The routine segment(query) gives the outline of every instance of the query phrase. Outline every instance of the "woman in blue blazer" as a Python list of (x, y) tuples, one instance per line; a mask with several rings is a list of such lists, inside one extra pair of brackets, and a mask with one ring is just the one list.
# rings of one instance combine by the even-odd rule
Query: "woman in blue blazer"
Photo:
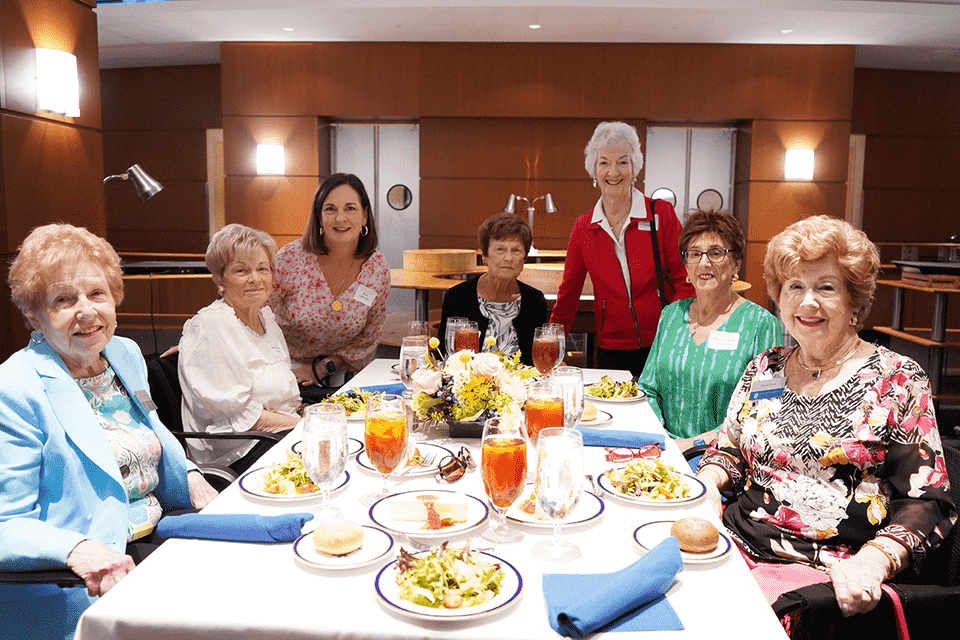
[(134, 568), (127, 544), (150, 533), (163, 511), (204, 507), (216, 494), (187, 459), (180, 444), (160, 422), (149, 394), (145, 362), (136, 344), (115, 336), (116, 306), (123, 298), (119, 259), (108, 243), (84, 229), (61, 224), (36, 228), (24, 242), (8, 276), (14, 300), (34, 330), (30, 344), (0, 365), (0, 569), (8, 571), (68, 568), (84, 579), (87, 587), (61, 588), (51, 585), (0, 585), (0, 638), (71, 638), (82, 611)]

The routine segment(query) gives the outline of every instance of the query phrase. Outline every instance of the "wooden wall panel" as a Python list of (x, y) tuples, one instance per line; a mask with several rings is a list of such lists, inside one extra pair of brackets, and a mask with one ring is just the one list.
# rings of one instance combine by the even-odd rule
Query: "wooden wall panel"
[(141, 202), (132, 186), (111, 182), (105, 185), (106, 218), (108, 238), (119, 251), (135, 251), (183, 253), (205, 253), (209, 238), (208, 224), (205, 217), (182, 215), (187, 211), (205, 211), (207, 194), (204, 182), (197, 180), (169, 180), (159, 178), (165, 189), (145, 202)]
[(226, 116), (271, 116), (275, 115), (304, 116), (318, 115), (324, 112), (316, 109), (317, 76), (319, 72), (316, 66), (313, 43), (224, 43), (221, 47), (221, 61), (222, 113)]
[[(96, 17), (89, 6), (72, 0), (5, 0), (0, 7), (0, 38), (3, 42), (3, 56), (4, 108), (26, 114), (34, 114), (43, 118), (96, 129), (101, 126), (98, 50)], [(38, 111), (36, 99), (36, 48), (46, 48), (74, 54), (77, 58), (80, 93), (80, 117), (74, 118)]]
[(873, 189), (864, 192), (864, 222), (863, 229), (874, 242), (946, 242), (948, 237), (960, 231), (960, 216), (957, 212), (957, 200), (960, 191), (924, 191)]
[[(123, 174), (132, 164), (138, 164), (152, 177), (164, 185), (165, 189), (175, 181), (191, 181), (205, 183), (207, 179), (206, 152), (206, 132), (198, 129), (184, 130), (117, 130), (104, 132), (104, 175)], [(110, 181), (105, 186), (108, 197), (112, 192), (121, 190), (136, 193), (129, 184), (124, 186)]]
[(742, 279), (751, 284), (751, 288), (743, 294), (746, 298), (765, 308), (770, 308), (766, 284), (763, 278), (763, 265), (766, 253), (767, 243), (763, 241), (748, 241), (746, 247), (742, 270)]
[(6, 252), (14, 252), (32, 228), (52, 222), (65, 221), (90, 229), (93, 233), (103, 236), (105, 232), (102, 177), (103, 155), (100, 132), (66, 126), (55, 122), (5, 114), (0, 114), (0, 127), (2, 131), (3, 177), (5, 200), (3, 215), (3, 228)]
[(221, 128), (220, 65), (187, 65), (172, 67), (159, 67), (101, 70), (104, 131), (127, 130), (201, 130)]
[(756, 242), (765, 242), (794, 222), (812, 215), (824, 214), (843, 218), (845, 210), (846, 190), (844, 183), (752, 182), (749, 186), (749, 217), (748, 226), (745, 230), (748, 240)]
[(313, 116), (291, 117), (240, 117), (228, 116), (223, 118), (225, 162), (224, 170), (226, 175), (256, 176), (256, 145), (261, 144), (280, 144), (284, 146), (285, 160), (285, 176), (310, 176), (315, 177), (319, 175), (319, 157), (318, 118)]
[(226, 221), (239, 223), (262, 230), (275, 236), (280, 244), (279, 237), (299, 237), (302, 233), (311, 210), (314, 196), (319, 182), (316, 177), (285, 177), (265, 176), (259, 177), (227, 176), (225, 182), (226, 201), (225, 205)]
[[(869, 190), (873, 189), (923, 191), (947, 191), (960, 189), (960, 137), (914, 137), (871, 135), (869, 139), (864, 171), (864, 189)], [(960, 121), (960, 111), (954, 117)]]
[(908, 135), (934, 137), (948, 136), (960, 137), (960, 80), (960, 74), (872, 69), (856, 69), (854, 77), (855, 84), (852, 127), (853, 133), (862, 134), (896, 136)]
[(752, 124), (751, 151), (749, 174), (751, 180), (774, 181), (783, 181), (786, 151), (792, 148), (811, 149), (815, 151), (814, 182), (847, 182), (850, 121), (811, 122), (754, 120)]

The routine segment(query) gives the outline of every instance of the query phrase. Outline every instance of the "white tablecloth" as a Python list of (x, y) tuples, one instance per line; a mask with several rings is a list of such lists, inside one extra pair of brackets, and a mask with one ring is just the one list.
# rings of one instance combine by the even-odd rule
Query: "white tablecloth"
[[(519, 543), (499, 546), (492, 552), (515, 565), (525, 582), (520, 602), (491, 617), (470, 622), (428, 622), (406, 619), (380, 605), (372, 583), (382, 564), (336, 573), (306, 570), (295, 562), (291, 544), (256, 544), (170, 539), (82, 616), (76, 637), (88, 640), (167, 638), (175, 640), (194, 638), (232, 640), (295, 638), (442, 638), (479, 640), (556, 639), (561, 637), (549, 627), (541, 585), (543, 573), (596, 573), (616, 571), (636, 561), (644, 553), (633, 543), (632, 532), (642, 523), (697, 514), (720, 524), (706, 501), (685, 507), (639, 507), (608, 498), (603, 516), (592, 524), (564, 530), (563, 537), (577, 544), (583, 552), (578, 561), (562, 564), (543, 563), (532, 556), (531, 546), (551, 535), (550, 531), (525, 528), (526, 537)], [(784, 638), (782, 629), (736, 551), (717, 564), (686, 565), (667, 595), (685, 627), (682, 632), (608, 633), (611, 640), (634, 637), (707, 638)], [(379, 489), (381, 479), (350, 460), (347, 466), (352, 481), (334, 500), (356, 522), (370, 524), (367, 509), (356, 498)], [(246, 498), (234, 483), (206, 508), (206, 513), (274, 513), (308, 511), (317, 504), (278, 507)], [(613, 424), (599, 428), (662, 431), (646, 402), (597, 405), (614, 416)], [(350, 383), (356, 387), (398, 380), (389, 370), (394, 360), (376, 360)], [(485, 498), (479, 468), (451, 487)], [(597, 476), (612, 464), (603, 461), (604, 448), (587, 447), (587, 470)], [(264, 463), (284, 459), (286, 449), (301, 438), (295, 430), (262, 459)], [(398, 490), (437, 487), (433, 479), (411, 478), (391, 483)], [(683, 471), (686, 463), (670, 439), (663, 460)], [(350, 423), (350, 436), (362, 440), (362, 422)], [(604, 371), (584, 369), (587, 384), (596, 381)], [(466, 441), (479, 464), (478, 440)]]

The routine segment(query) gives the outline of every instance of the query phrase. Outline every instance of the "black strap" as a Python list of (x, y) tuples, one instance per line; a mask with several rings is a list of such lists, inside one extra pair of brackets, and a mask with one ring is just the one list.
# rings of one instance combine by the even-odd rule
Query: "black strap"
[(663, 269), (661, 265), (657, 231), (655, 206), (659, 199), (653, 199), (650, 204), (651, 215), (650, 228), (654, 262), (658, 284), (658, 290), (661, 304), (661, 308), (664, 308), (668, 302), (665, 292)]

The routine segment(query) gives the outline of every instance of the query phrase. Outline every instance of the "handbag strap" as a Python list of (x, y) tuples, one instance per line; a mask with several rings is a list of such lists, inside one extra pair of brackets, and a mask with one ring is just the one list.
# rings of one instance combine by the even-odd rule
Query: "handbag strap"
[(668, 304), (665, 292), (664, 279), (663, 272), (660, 260), (660, 255), (656, 222), (656, 216), (655, 207), (659, 199), (652, 199), (650, 205), (651, 216), (650, 227), (654, 262), (658, 284), (658, 290), (662, 309)]
[(896, 589), (885, 583), (881, 583), (881, 588), (889, 597), (892, 602), (897, 620), (897, 624), (898, 636), (900, 640), (910, 640), (909, 630), (906, 623), (905, 614), (899, 592)]

